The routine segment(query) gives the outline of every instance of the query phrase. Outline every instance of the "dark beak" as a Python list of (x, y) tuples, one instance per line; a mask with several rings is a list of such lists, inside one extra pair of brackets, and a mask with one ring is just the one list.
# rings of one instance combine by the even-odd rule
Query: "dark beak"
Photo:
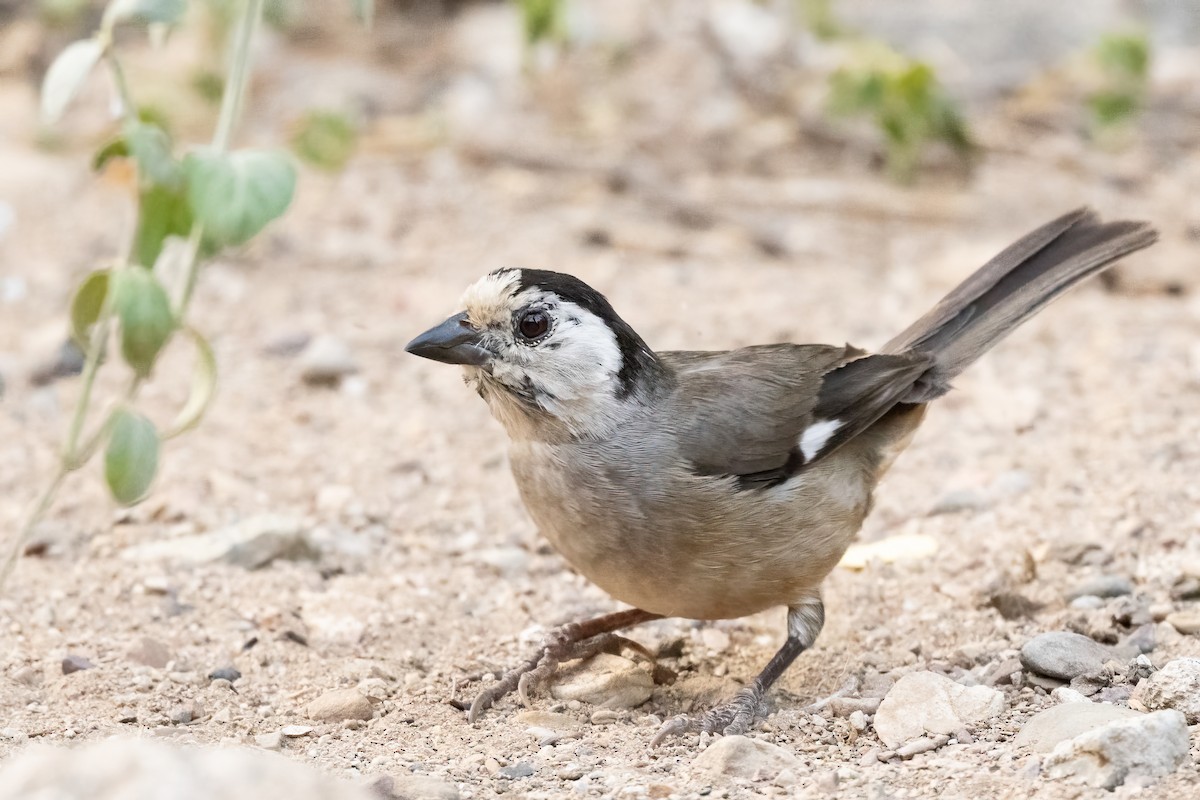
[(406, 352), (425, 358), (444, 363), (477, 366), (485, 365), (492, 360), (493, 354), (481, 344), (480, 332), (473, 327), (468, 320), (466, 311), (451, 317), (439, 325), (419, 335), (405, 346)]

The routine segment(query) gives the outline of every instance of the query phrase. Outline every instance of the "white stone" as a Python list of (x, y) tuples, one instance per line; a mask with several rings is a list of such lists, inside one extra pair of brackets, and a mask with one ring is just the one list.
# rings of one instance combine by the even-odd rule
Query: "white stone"
[(163, 560), (191, 564), (224, 561), (250, 569), (257, 569), (279, 558), (294, 559), (315, 557), (315, 553), (299, 520), (275, 514), (263, 514), (249, 517), (231, 526), (200, 534), (157, 540), (126, 548), (121, 555), (128, 560), (145, 561)]
[(754, 780), (772, 781), (789, 769), (794, 775), (804, 771), (803, 765), (793, 753), (777, 745), (743, 736), (725, 736), (718, 739), (694, 759), (693, 766), (697, 771), (712, 775), (717, 775)]
[(1051, 779), (1062, 779), (1110, 790), (1130, 779), (1152, 780), (1170, 774), (1188, 759), (1189, 733), (1184, 715), (1176, 710), (1164, 710), (1125, 720), (1115, 721), (1058, 744), (1045, 761), (1045, 774)]
[(634, 708), (647, 701), (653, 692), (653, 681), (649, 673), (624, 657), (603, 653), (560, 670), (550, 692), (555, 699), (566, 701), (576, 700), (609, 708)]
[(1188, 724), (1200, 724), (1200, 658), (1179, 658), (1171, 661), (1164, 665), (1162, 669), (1139, 682), (1133, 693), (1132, 697), (1150, 710), (1174, 709), (1184, 714)]
[(874, 727), (881, 740), (892, 749), (926, 734), (953, 734), (964, 727), (987, 720), (1000, 714), (1006, 706), (1002, 692), (983, 686), (965, 687), (942, 675), (930, 672), (916, 672), (903, 676), (890, 690), (881, 703), (874, 719)]
[(307, 708), (308, 718), (319, 721), (338, 722), (350, 719), (368, 720), (373, 717), (374, 706), (370, 700), (356, 689), (342, 689), (327, 692), (310, 702)]
[(1059, 743), (1073, 738), (1083, 733), (1103, 726), (1111, 722), (1140, 716), (1138, 712), (1123, 707), (1107, 704), (1086, 702), (1082, 703), (1065, 703), (1040, 711), (1028, 720), (1014, 739), (1015, 746), (1028, 748), (1035, 753), (1047, 753), (1053, 750)]
[(291, 800), (369, 800), (374, 796), (364, 788), (332, 778), (304, 764), (256, 748), (240, 747), (180, 747), (149, 739), (115, 738), (92, 742), (71, 749), (39, 744), (31, 746), (4, 762), (0, 770), (0, 800), (29, 800), (36, 797), (57, 800), (159, 800), (163, 798), (221, 798), (225, 800), (259, 800), (266, 797), (285, 797)]

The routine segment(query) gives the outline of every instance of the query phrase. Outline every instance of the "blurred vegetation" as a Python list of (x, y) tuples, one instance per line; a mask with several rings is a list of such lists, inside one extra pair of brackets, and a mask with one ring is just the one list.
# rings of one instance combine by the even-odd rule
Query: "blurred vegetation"
[[(212, 347), (187, 317), (202, 262), (220, 250), (245, 244), (286, 211), (292, 200), (296, 177), (290, 158), (276, 150), (230, 149), (248, 85), (253, 41), (265, 11), (266, 0), (206, 0), (205, 5), (223, 15), (230, 30), (228, 73), (215, 76), (208, 90), (221, 105), (211, 143), (181, 152), (159, 111), (138, 104), (125, 72), (116, 34), (119, 27), (143, 28), (161, 45), (166, 30), (183, 22), (189, 7), (187, 0), (110, 0), (93, 35), (68, 44), (44, 73), (40, 113), (46, 126), (58, 122), (96, 69), (106, 68), (111, 74), (117, 118), (114, 135), (92, 158), (95, 169), (126, 175), (138, 218), (126, 251), (88, 273), (75, 290), (69, 307), (72, 337), (85, 356), (79, 396), (65, 438), (58, 471), (31, 511), (0, 568), (0, 584), (8, 576), (29, 535), (51, 505), (66, 477), (86, 465), (103, 448), (105, 481), (115, 501), (126, 506), (141, 501), (149, 491), (158, 468), (162, 443), (197, 426), (216, 391), (217, 369)], [(189, 341), (195, 364), (190, 396), (173, 421), (161, 427), (137, 409), (138, 396), (169, 344), (180, 337)], [(314, 113), (297, 134), (301, 153), (327, 167), (342, 163), (353, 148), (353, 126), (335, 115)], [(96, 415), (93, 393), (98, 372), (105, 367), (125, 372), (125, 389)], [(38, 11), (81, 14), (87, 4), (44, 3)], [(372, 4), (359, 0), (352, 5), (356, 14), (369, 21)], [(120, 360), (104, 357), (115, 349)]]
[(529, 47), (545, 41), (560, 42), (565, 34), (564, 17), (564, 0), (515, 0), (520, 11), (525, 42)]
[(830, 78), (830, 108), (836, 114), (869, 116), (884, 137), (888, 175), (901, 182), (911, 182), (915, 177), (921, 154), (927, 145), (936, 142), (944, 143), (963, 157), (971, 152), (972, 144), (966, 122), (956, 105), (941, 87), (932, 68), (926, 63), (905, 57), (888, 49), (873, 48), (873, 53), (835, 71)]
[(1098, 71), (1100, 85), (1087, 96), (1087, 104), (1092, 117), (1093, 129), (1099, 133), (1130, 124), (1144, 107), (1147, 89), (1151, 54), (1149, 40), (1144, 32), (1124, 32), (1104, 35), (1091, 51), (1091, 59)]
[(308, 112), (300, 122), (291, 140), (292, 150), (305, 162), (322, 169), (332, 171), (340, 170), (356, 150), (358, 135), (357, 125), (346, 115), (337, 111), (313, 110)]

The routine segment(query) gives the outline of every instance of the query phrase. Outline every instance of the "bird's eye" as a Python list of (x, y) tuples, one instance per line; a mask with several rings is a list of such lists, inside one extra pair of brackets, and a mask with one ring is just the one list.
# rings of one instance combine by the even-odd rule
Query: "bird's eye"
[(517, 325), (517, 332), (522, 339), (532, 342), (544, 337), (548, 333), (550, 326), (550, 317), (542, 310), (532, 310), (526, 312), (521, 316)]

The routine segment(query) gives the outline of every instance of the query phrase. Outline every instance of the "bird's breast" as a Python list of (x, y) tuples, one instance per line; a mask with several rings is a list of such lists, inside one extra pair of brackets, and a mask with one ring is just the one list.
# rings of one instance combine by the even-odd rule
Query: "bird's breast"
[(514, 442), (510, 451), (513, 473), (527, 509), (543, 535), (583, 575), (622, 602), (659, 614), (700, 619), (734, 618), (792, 602), (820, 583), (836, 564), (860, 526), (870, 503), (871, 478), (867, 471), (847, 462), (842, 469), (816, 469), (780, 486), (764, 490), (739, 491), (733, 479), (698, 475), (676, 464), (655, 462), (654, 453), (594, 442), (568, 443)]

